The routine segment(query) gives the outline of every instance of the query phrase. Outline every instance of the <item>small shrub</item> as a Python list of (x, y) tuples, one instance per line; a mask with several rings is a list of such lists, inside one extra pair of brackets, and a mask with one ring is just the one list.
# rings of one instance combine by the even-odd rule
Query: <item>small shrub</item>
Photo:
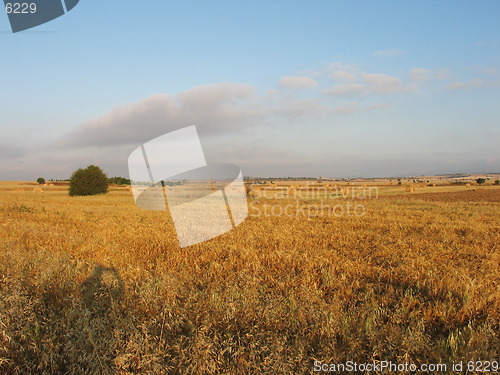
[(45, 184), (45, 182), (46, 182), (44, 178), (41, 177), (36, 180), (37, 182), (37, 183), (41, 184)]
[(476, 178), (476, 182), (480, 185), (484, 184), (486, 181), (484, 178), (478, 178), (477, 180)]
[(74, 172), (70, 180), (69, 196), (84, 196), (102, 194), (107, 193), (109, 183), (106, 175), (99, 166), (91, 165), (84, 169), (81, 168)]
[(495, 180), (494, 184), (496, 185), (500, 185), (500, 180)]

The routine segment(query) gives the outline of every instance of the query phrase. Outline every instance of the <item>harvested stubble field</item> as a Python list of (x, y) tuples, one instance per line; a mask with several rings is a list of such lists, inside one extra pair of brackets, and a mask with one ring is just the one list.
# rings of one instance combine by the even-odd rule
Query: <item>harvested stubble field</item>
[[(169, 373), (176, 374), (298, 374), (313, 372), (313, 361), (332, 362), (383, 360), (397, 362), (430, 363), (498, 359), (500, 322), (499, 227), (500, 189), (492, 187), (469, 191), (390, 196), (364, 201), (365, 216), (334, 217), (323, 215), (309, 219), (299, 216), (251, 217), (229, 233), (196, 246), (180, 249), (168, 213), (136, 209), (130, 193), (121, 189), (96, 197), (69, 197), (66, 192), (54, 190), (42, 193), (3, 191), (0, 200), (0, 373), (95, 374)], [(266, 201), (257, 199), (251, 205), (290, 204), (288, 199)]]

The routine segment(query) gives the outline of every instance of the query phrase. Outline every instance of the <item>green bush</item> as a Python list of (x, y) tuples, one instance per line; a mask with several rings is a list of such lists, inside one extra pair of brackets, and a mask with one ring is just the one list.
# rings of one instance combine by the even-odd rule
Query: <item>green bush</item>
[(45, 184), (45, 182), (46, 182), (44, 178), (41, 177), (37, 179), (37, 183), (41, 184)]
[(477, 180), (476, 178), (476, 182), (480, 185), (484, 184), (486, 181), (484, 178), (478, 178)]
[(495, 185), (500, 185), (500, 180), (495, 180), (495, 184), (494, 182)]
[(129, 179), (122, 177), (118, 177), (114, 176), (116, 177), (109, 178), (109, 182), (110, 184), (125, 185), (129, 185), (131, 184), (130, 179)]
[(91, 165), (84, 169), (81, 168), (74, 172), (70, 180), (69, 196), (82, 196), (104, 194), (108, 192), (108, 178), (99, 166)]

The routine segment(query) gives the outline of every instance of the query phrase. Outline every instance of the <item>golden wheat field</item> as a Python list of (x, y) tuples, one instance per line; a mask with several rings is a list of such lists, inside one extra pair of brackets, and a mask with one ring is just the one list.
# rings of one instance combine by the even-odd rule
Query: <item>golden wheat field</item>
[[(337, 198), (344, 202), (363, 203), (364, 215), (334, 216), (320, 210), (312, 215), (263, 215), (265, 205), (282, 206), (293, 204), (293, 198), (248, 197), (253, 214), (232, 231), (206, 242), (180, 249), (171, 220), (167, 212), (139, 210), (128, 189), (112, 189), (108, 194), (90, 197), (69, 197), (65, 186), (47, 186), (41, 193), (25, 183), (0, 183), (0, 374), (313, 374), (315, 360), (324, 363), (386, 361), (420, 364), (478, 360), (497, 361), (500, 347), (500, 270), (499, 228), (500, 188), (493, 186), (475, 187), (432, 187), (407, 194), (402, 187), (382, 187), (379, 199)], [(316, 197), (302, 203), (314, 206)]]

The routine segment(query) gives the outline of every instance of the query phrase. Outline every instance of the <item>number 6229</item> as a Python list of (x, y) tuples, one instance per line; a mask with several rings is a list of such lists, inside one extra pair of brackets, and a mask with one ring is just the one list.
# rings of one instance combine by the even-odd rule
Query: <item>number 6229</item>
[(5, 7), (7, 14), (31, 14), (36, 13), (36, 3), (6, 3), (6, 7)]

